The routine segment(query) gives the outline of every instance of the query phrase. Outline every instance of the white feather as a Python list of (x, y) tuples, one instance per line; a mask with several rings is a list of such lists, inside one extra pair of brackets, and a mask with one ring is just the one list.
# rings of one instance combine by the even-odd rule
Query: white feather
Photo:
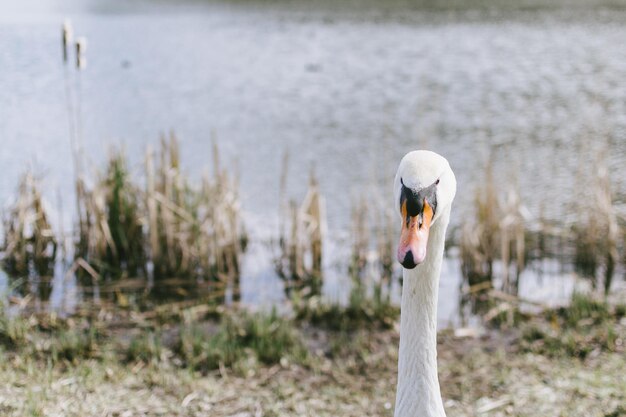
[(394, 189), (395, 204), (398, 213), (401, 187), (400, 179), (408, 187), (418, 190), (440, 180), (437, 189), (437, 207), (429, 235), (426, 258), (423, 263), (411, 270), (403, 269), (403, 289), (401, 307), (401, 315), (397, 394), (396, 398), (395, 417), (445, 417), (437, 373), (436, 328), (438, 287), (445, 241), (445, 235), (449, 220), (452, 201), (456, 192), (456, 180), (447, 160), (434, 152), (426, 151), (409, 152), (402, 160), (395, 178)]

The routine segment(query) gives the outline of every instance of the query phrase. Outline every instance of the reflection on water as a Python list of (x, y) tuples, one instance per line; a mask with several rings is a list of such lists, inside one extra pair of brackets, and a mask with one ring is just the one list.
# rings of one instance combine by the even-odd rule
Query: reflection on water
[[(273, 273), (267, 244), (277, 230), (280, 159), (285, 148), (291, 149), (293, 171), (289, 174), (288, 193), (302, 198), (311, 166), (316, 166), (322, 192), (326, 195), (330, 235), (326, 247), (326, 294), (339, 300), (347, 294), (341, 262), (354, 197), (365, 191), (391, 202), (390, 186), (396, 163), (406, 151), (425, 146), (448, 157), (460, 185), (451, 225), (457, 228), (468, 214), (487, 156), (493, 157), (496, 177), (506, 184), (519, 183), (521, 198), (533, 215), (570, 223), (576, 215), (574, 207), (598, 152), (605, 151), (619, 210), (623, 210), (626, 182), (621, 172), (626, 162), (626, 89), (620, 88), (626, 78), (626, 55), (622, 46), (626, 33), (626, 14), (622, 9), (505, 11), (499, 12), (457, 11), (453, 13), (407, 9), (406, 5), (385, 8), (301, 9), (295, 6), (268, 5), (251, 7), (221, 3), (190, 3), (183, 9), (160, 3), (147, 14), (114, 2), (91, 1), (86, 9), (66, 5), (63, 12), (43, 11), (33, 16), (4, 14), (0, 21), (0, 134), (2, 138), (0, 201), (9, 201), (25, 163), (45, 175), (52, 220), (60, 219), (67, 231), (72, 223), (73, 191), (65, 83), (70, 84), (80, 110), (85, 152), (100, 167), (110, 143), (123, 143), (139, 172), (145, 146), (155, 141), (161, 132), (174, 128), (181, 138), (181, 158), (187, 171), (196, 174), (210, 167), (210, 137), (215, 137), (226, 157), (241, 173), (242, 204), (252, 241), (242, 272), (242, 301), (271, 302), (282, 300), (282, 285)], [(72, 18), (76, 33), (89, 38), (88, 67), (82, 74), (64, 73), (60, 52), (60, 24), (66, 15)], [(455, 313), (460, 277), (458, 262), (451, 260), (442, 277), (441, 320), (446, 323)], [(528, 269), (520, 283), (521, 297), (552, 294), (551, 284), (568, 290), (572, 276), (563, 273), (540, 280)], [(76, 291), (76, 283), (57, 273), (50, 297), (54, 306), (66, 305), (67, 290)]]

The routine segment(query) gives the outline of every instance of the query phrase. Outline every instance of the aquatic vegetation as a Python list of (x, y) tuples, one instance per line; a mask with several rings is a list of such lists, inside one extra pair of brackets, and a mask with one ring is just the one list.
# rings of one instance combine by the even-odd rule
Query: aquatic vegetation
[(247, 245), (247, 237), (240, 214), (238, 187), (238, 181), (220, 166), (218, 149), (214, 146), (213, 152), (214, 170), (213, 177), (204, 176), (199, 187), (194, 187), (180, 169), (178, 143), (173, 133), (168, 141), (162, 138), (160, 152), (157, 156), (159, 163), (155, 171), (150, 150), (146, 157), (146, 209), (148, 244), (155, 281), (171, 278), (193, 278), (212, 282), (215, 289), (224, 293), (228, 282), (232, 283), (235, 300), (239, 295), (238, 287), (241, 257)]
[(11, 274), (24, 277), (28, 277), (32, 272), (40, 276), (51, 276), (57, 250), (57, 242), (49, 220), (49, 216), (45, 207), (40, 190), (39, 182), (29, 173), (25, 173), (20, 180), (17, 198), (4, 217), (3, 222), (4, 235), (2, 249), (3, 254), (2, 263), (4, 268)]
[(396, 269), (397, 263), (395, 253), (395, 247), (393, 222), (392, 213), (383, 209), (380, 213), (378, 219), (378, 224), (376, 236), (376, 266), (375, 271), (378, 276), (378, 280), (374, 284), (374, 291), (373, 298), (378, 304), (391, 303), (391, 293), (394, 277), (399, 281), (400, 279)]
[(585, 276), (591, 279), (594, 287), (602, 279), (605, 295), (609, 292), (617, 263), (619, 259), (618, 249), (620, 229), (611, 190), (609, 174), (606, 164), (606, 157), (603, 153), (599, 153), (596, 158), (596, 163), (591, 164), (590, 186), (594, 191), (589, 198), (581, 199), (577, 211), (580, 217), (577, 223), (573, 225), (572, 229), (575, 246), (575, 254), (574, 263), (578, 271)]
[[(362, 315), (365, 322), (378, 322), (383, 325), (388, 325), (396, 316), (396, 309), (391, 306), (391, 290), (394, 274), (394, 268), (396, 264), (391, 219), (384, 210), (384, 206), (373, 201), (369, 204), (365, 199), (361, 199), (353, 209), (351, 214), (352, 224), (350, 236), (352, 240), (350, 262), (348, 266), (348, 274), (352, 284), (347, 308), (337, 311), (339, 316), (344, 315), (351, 321), (350, 317)], [(381, 213), (376, 223), (368, 207), (379, 208)], [(374, 228), (374, 240), (370, 232)], [(374, 223), (377, 227), (371, 228)]]
[[(521, 199), (518, 192), (514, 188), (510, 188), (502, 206), (502, 217), (499, 224), (500, 240), (501, 247), (500, 252), (503, 267), (502, 276), (502, 291), (512, 294), (518, 294), (520, 276), (526, 265), (527, 255), (526, 238), (528, 226), (531, 217), (521, 203)], [(511, 269), (513, 269), (514, 276), (511, 278)]]
[[(238, 285), (240, 258), (245, 250), (247, 239), (240, 216), (239, 207), (238, 184), (219, 164), (218, 150), (214, 149), (215, 172), (213, 177), (205, 176), (197, 187), (180, 171), (178, 143), (174, 135), (167, 140), (163, 139), (158, 157), (159, 164), (155, 170), (153, 156), (149, 149), (146, 158), (146, 186), (141, 188), (131, 177), (123, 152), (113, 151), (109, 159), (107, 169), (90, 188), (82, 177), (77, 179), (79, 215), (79, 237), (76, 248), (77, 269), (96, 282), (99, 278), (116, 279), (123, 277), (146, 277), (149, 270), (156, 282), (183, 279), (176, 284), (183, 289), (201, 280), (212, 284), (212, 290), (223, 298), (228, 282)], [(176, 288), (171, 288), (166, 293), (177, 294)], [(236, 297), (239, 290), (234, 287), (233, 291)]]
[(87, 39), (84, 37), (78, 37), (75, 42), (76, 56), (76, 67), (78, 70), (82, 70), (86, 68), (87, 62), (85, 55), (87, 47)]
[[(138, 187), (132, 182), (124, 154), (119, 151), (111, 151), (106, 170), (91, 188), (87, 187), (83, 178), (78, 178), (76, 188), (81, 191), (78, 196), (78, 204), (80, 212), (79, 235), (74, 257), (83, 259), (95, 270), (99, 277), (110, 278), (119, 278), (123, 273), (135, 277), (144, 271), (146, 259), (144, 244), (140, 195)], [(83, 267), (80, 271), (87, 272)]]
[[(289, 205), (289, 233), (286, 232), (281, 215), (280, 234), (278, 248), (279, 253), (274, 257), (274, 268), (278, 276), (284, 281), (286, 296), (307, 297), (319, 296), (323, 285), (322, 264), (323, 244), (325, 228), (325, 203), (315, 176), (311, 174), (309, 185), (306, 196), (299, 207), (293, 200)], [(285, 172), (282, 178), (287, 178)]]
[(461, 234), (460, 244), (462, 268), (463, 275), (472, 289), (479, 286), (484, 289), (491, 288), (493, 277), (493, 264), (498, 255), (499, 246), (497, 236), (499, 228), (499, 204), (493, 174), (492, 162), (488, 162), (485, 171), (485, 179), (482, 183), (482, 187), (475, 192), (475, 223), (465, 222)]
[(71, 22), (66, 19), (62, 26), (62, 40), (63, 60), (66, 64), (68, 60), (68, 48), (72, 40), (72, 29)]
[[(501, 290), (510, 294), (517, 294), (520, 275), (525, 268), (530, 249), (527, 244), (531, 232), (541, 235), (541, 231), (531, 230), (529, 223), (537, 223), (541, 226), (540, 222), (530, 222), (532, 217), (522, 203), (519, 193), (514, 186), (509, 186), (505, 193), (497, 189), (493, 174), (493, 161), (489, 160), (485, 170), (485, 177), (475, 194), (475, 222), (466, 222), (461, 231), (460, 245), (462, 272), (469, 286), (469, 293), (478, 294), (493, 288), (496, 277), (501, 284)], [(501, 266), (499, 276), (495, 277), (494, 262), (499, 262)]]
[(352, 239), (352, 247), (350, 259), (350, 263), (348, 267), (348, 274), (352, 283), (349, 302), (350, 306), (357, 306), (364, 302), (367, 296), (368, 271), (368, 255), (370, 242), (369, 235), (367, 203), (362, 198), (357, 206), (353, 208), (351, 213), (352, 225), (350, 235)]

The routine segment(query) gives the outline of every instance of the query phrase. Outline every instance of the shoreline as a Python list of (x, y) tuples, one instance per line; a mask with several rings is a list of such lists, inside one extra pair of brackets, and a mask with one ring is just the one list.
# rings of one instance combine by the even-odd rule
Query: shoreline
[[(126, 321), (109, 315), (110, 328), (100, 328), (108, 313), (103, 310), (96, 315), (68, 319), (77, 330), (88, 323), (87, 332), (99, 329), (91, 342), (72, 337), (69, 323), (24, 318), (29, 328), (12, 348), (7, 341), (7, 318), (3, 322), (0, 376), (5, 382), (0, 389), (0, 408), (6, 416), (100, 415), (115, 416), (259, 416), (334, 416), (393, 416), (398, 338), (397, 321), (367, 323), (347, 320), (343, 329), (331, 330), (327, 323), (312, 323), (235, 310), (213, 309), (200, 304), (168, 315), (158, 311), (145, 315), (129, 311)], [(440, 383), (448, 416), (499, 415), (554, 415), (611, 417), (625, 415), (626, 387), (622, 372), (626, 367), (626, 305), (610, 305), (581, 296), (570, 307), (550, 310), (536, 315), (521, 317), (511, 327), (504, 320), (481, 333), (441, 330), (438, 339)], [(207, 358), (213, 348), (223, 357), (212, 365)], [(178, 340), (186, 326), (192, 326), (191, 338)], [(182, 347), (190, 342), (196, 356), (186, 356)], [(214, 341), (225, 335), (231, 338), (221, 344)], [(53, 348), (60, 338), (65, 349)]]

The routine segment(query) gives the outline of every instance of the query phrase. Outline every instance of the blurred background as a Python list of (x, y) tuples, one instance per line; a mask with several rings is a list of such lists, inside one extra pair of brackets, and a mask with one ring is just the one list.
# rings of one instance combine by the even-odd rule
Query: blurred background
[[(355, 316), (393, 327), (401, 294), (401, 273), (394, 256), (398, 233), (391, 186), (398, 162), (407, 151), (423, 148), (437, 151), (449, 160), (458, 182), (440, 288), (438, 327), (458, 330), (505, 324), (517, 328), (517, 316), (566, 307), (584, 293), (608, 309), (624, 296), (626, 200), (626, 3), (619, 1), (353, 1), (284, 1), (120, 0), (52, 1), (0, 2), (0, 202), (3, 209), (1, 290), (6, 317), (73, 317), (102, 311), (146, 313), (203, 306), (275, 313), (313, 323)], [(172, 348), (185, 364), (190, 358)]]

